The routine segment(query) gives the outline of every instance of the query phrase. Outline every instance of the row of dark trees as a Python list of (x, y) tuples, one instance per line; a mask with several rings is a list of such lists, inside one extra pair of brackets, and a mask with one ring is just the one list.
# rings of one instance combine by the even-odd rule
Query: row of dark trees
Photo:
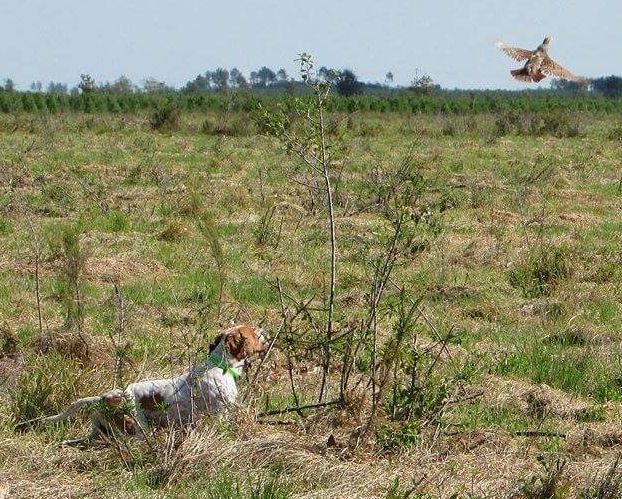
[[(198, 75), (178, 90), (154, 78), (147, 78), (141, 87), (135, 84), (126, 76), (122, 76), (113, 82), (98, 83), (89, 74), (82, 74), (77, 85), (70, 89), (65, 83), (49, 82), (45, 88), (40, 81), (33, 82), (29, 87), (32, 92), (44, 92), (50, 94), (80, 94), (95, 92), (112, 94), (151, 93), (171, 93), (179, 91), (183, 93), (202, 93), (213, 92), (220, 93), (232, 90), (254, 90), (264, 92), (279, 92), (304, 93), (304, 82), (291, 78), (283, 68), (275, 71), (263, 65), (259, 70), (250, 72), (247, 78), (238, 68), (227, 69), (219, 68)], [(394, 77), (390, 71), (385, 75), (385, 84), (363, 82), (359, 80), (355, 73), (349, 69), (338, 70), (321, 66), (317, 73), (319, 78), (333, 85), (337, 94), (344, 96), (384, 93), (414, 89), (421, 93), (428, 93), (442, 90), (428, 75), (416, 77), (408, 87), (390, 87)], [(590, 92), (612, 98), (622, 96), (622, 77), (612, 75), (593, 79), (580, 83), (554, 79), (551, 85), (552, 90), (569, 94), (581, 94)], [(12, 79), (6, 78), (0, 87), (0, 91), (12, 92), (17, 90)]]
[(622, 77), (612, 75), (610, 76), (592, 79), (585, 83), (580, 83), (563, 80), (554, 80), (551, 87), (555, 90), (576, 94), (582, 93), (590, 90), (598, 94), (613, 98), (622, 96)]
[[(289, 77), (286, 71), (282, 68), (276, 71), (264, 66), (251, 72), (247, 79), (236, 67), (229, 70), (221, 68), (198, 75), (195, 79), (186, 83), (182, 90), (188, 92), (204, 92), (211, 91), (222, 92), (231, 89), (287, 90), (295, 91), (297, 87), (304, 86), (304, 82)], [(389, 71), (386, 76), (386, 81), (384, 85), (362, 82), (352, 70), (348, 69), (339, 70), (322, 66), (317, 73), (318, 78), (333, 85), (339, 95), (347, 96), (361, 94), (367, 91), (387, 90), (388, 86), (393, 80), (393, 74)]]
[[(272, 70), (265, 65), (255, 71), (251, 71), (247, 77), (237, 68), (219, 68), (197, 75), (194, 79), (187, 82), (179, 91), (199, 93), (204, 92), (225, 92), (229, 90), (248, 89), (267, 91), (283, 91), (290, 90), (294, 91), (304, 86), (304, 82), (290, 77), (284, 69)], [(153, 78), (147, 78), (141, 87), (135, 84), (126, 76), (122, 76), (113, 82), (98, 84), (90, 74), (82, 74), (76, 86), (70, 89), (65, 83), (51, 82), (45, 87), (40, 81), (32, 82), (29, 89), (33, 92), (43, 92), (51, 94), (72, 94), (98, 92), (102, 92), (114, 94), (137, 93), (141, 92), (152, 93), (175, 92), (175, 88)], [(367, 83), (360, 81), (354, 72), (349, 69), (337, 70), (332, 68), (320, 67), (317, 74), (319, 78), (332, 84), (338, 94), (347, 96), (359, 94), (370, 91), (386, 90), (393, 79), (392, 72), (387, 72), (385, 84)], [(0, 88), (0, 91), (15, 91), (15, 84), (9, 77)]]
[[(44, 87), (41, 81), (35, 81), (30, 84), (29, 91), (36, 93), (43, 93), (61, 95), (97, 92), (116, 94), (138, 93), (142, 92), (151, 93), (176, 92), (175, 88), (153, 78), (147, 78), (141, 87), (133, 83), (128, 77), (123, 75), (113, 82), (106, 82), (101, 84), (97, 84), (94, 78), (88, 74), (82, 74), (80, 80), (76, 86), (70, 89), (66, 83), (57, 82), (51, 81)], [(0, 92), (11, 92), (16, 91), (14, 81), (10, 78), (6, 78), (0, 87)]]
[(250, 73), (248, 78), (238, 69), (234, 67), (230, 70), (224, 68), (220, 68), (200, 74), (193, 80), (186, 83), (182, 90), (193, 92), (218, 91), (225, 91), (230, 88), (237, 88), (241, 89), (254, 88), (265, 88), (277, 85), (281, 86), (293, 81), (288, 76), (286, 71), (282, 68), (275, 72), (269, 68), (264, 66)]

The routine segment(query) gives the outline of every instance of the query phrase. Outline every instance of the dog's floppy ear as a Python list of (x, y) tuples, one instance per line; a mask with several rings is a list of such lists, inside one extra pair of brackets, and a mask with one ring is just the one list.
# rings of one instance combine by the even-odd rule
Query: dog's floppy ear
[(245, 359), (248, 355), (245, 348), (245, 340), (238, 327), (228, 333), (226, 333), (225, 342), (225, 346), (229, 353), (235, 358), (239, 361)]
[(238, 326), (226, 334), (225, 345), (230, 354), (238, 360), (242, 360), (258, 352), (265, 350), (265, 346), (260, 341), (254, 328), (247, 326)]

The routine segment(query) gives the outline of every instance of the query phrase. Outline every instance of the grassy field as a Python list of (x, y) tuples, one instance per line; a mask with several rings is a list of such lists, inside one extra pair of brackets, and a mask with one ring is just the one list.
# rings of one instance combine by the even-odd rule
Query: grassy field
[[(182, 114), (178, 127), (154, 132), (147, 116), (64, 114), (47, 117), (28, 114), (0, 116), (0, 497), (129, 497), (619, 497), (621, 488), (616, 459), (622, 449), (622, 311), (620, 306), (622, 265), (622, 126), (614, 117), (586, 114), (513, 114), (436, 117), (432, 116), (362, 113), (330, 116), (332, 171), (338, 260), (335, 317), (335, 352), (347, 352), (348, 334), (365, 321), (377, 266), (391, 241), (394, 193), (411, 186), (400, 207), (410, 225), (375, 318), (374, 352), (355, 358), (352, 379), (367, 379), (375, 360), (394, 375), (369, 424), (370, 404), (364, 381), (349, 393), (345, 404), (267, 417), (260, 413), (316, 401), (320, 378), (322, 321), (330, 269), (327, 220), (322, 191), (307, 168), (246, 114)], [(148, 445), (123, 441), (86, 450), (57, 448), (57, 441), (85, 431), (85, 417), (59, 427), (16, 433), (15, 422), (60, 410), (72, 400), (144, 377), (176, 374), (202, 355), (218, 330), (232, 323), (264, 324), (278, 340), (255, 382), (241, 381), (244, 401), (228, 421), (205, 421), (191, 435), (159, 434)], [(333, 354), (328, 400), (338, 393), (340, 356)], [(311, 304), (307, 319), (289, 314), (302, 302)], [(387, 353), (401, 333), (407, 338), (394, 358)]]

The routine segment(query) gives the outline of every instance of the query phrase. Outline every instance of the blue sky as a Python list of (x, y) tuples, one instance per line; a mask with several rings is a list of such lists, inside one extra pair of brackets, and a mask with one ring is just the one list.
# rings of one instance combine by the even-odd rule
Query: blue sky
[[(535, 47), (547, 34), (553, 37), (550, 56), (577, 74), (587, 76), (622, 75), (622, 3), (618, 0), (552, 0), (492, 1), (445, 0), (427, 1), (385, 0), (238, 1), (180, 0), (97, 0), (0, 0), (0, 79), (11, 77), (23, 89), (33, 80), (66, 82), (74, 86), (81, 73), (90, 73), (98, 81), (111, 81), (124, 73), (138, 84), (148, 75), (178, 86), (208, 69), (236, 66), (246, 74), (263, 65), (276, 69), (283, 67), (291, 74), (297, 70), (293, 59), (302, 51), (311, 53), (319, 65), (353, 69), (362, 80), (383, 82), (385, 73), (392, 70), (397, 84), (408, 84), (417, 72), (429, 74), (436, 83), (448, 88), (525, 88), (512, 80), (508, 71), (518, 65), (493, 47), (497, 40), (528, 48)], [(548, 86), (548, 78), (541, 85)]]

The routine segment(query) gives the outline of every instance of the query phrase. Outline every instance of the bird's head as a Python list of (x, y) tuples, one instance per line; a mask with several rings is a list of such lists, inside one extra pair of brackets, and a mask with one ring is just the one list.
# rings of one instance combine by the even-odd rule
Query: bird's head
[(547, 46), (549, 45), (551, 41), (551, 37), (547, 37), (549, 36), (545, 37), (543, 41), (543, 45)]

